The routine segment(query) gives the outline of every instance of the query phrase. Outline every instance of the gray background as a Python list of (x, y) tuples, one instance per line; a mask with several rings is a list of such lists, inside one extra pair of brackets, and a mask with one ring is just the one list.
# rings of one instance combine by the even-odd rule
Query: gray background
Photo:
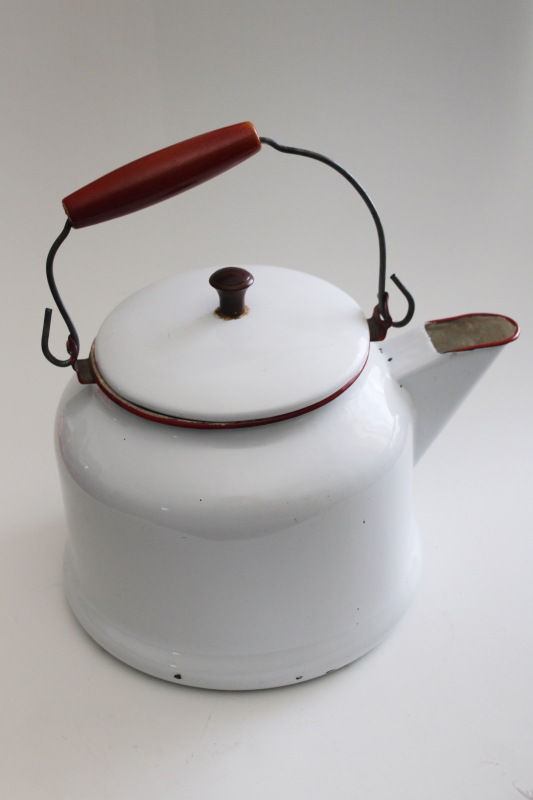
[[(407, 798), (517, 798), (533, 793), (532, 607), (530, 349), (532, 170), (533, 5), (515, 0), (333, 2), (116, 0), (87, 2), (8, 0), (1, 9), (2, 141), (2, 348), (3, 632), (5, 673), (2, 683), (3, 797), (29, 800), (115, 798), (289, 798), (293, 800)], [(184, 138), (248, 118), (263, 136), (324, 152), (354, 173), (375, 200), (387, 233), (390, 272), (397, 272), (417, 299), (416, 322), (476, 311), (504, 313), (520, 321), (523, 337), (508, 348), (417, 468), (415, 505), (424, 541), (425, 565), (420, 590), (407, 615), (385, 643), (355, 664), (326, 678), (288, 689), (240, 694), (178, 688), (128, 669), (98, 648), (78, 627), (62, 598), (61, 563), (65, 529), (52, 445), (52, 417), (67, 374), (48, 365), (39, 352), (43, 309), (50, 303), (44, 275), (45, 253), (65, 222), (60, 198), (113, 168)], [(353, 190), (326, 167), (266, 150), (235, 170), (189, 193), (135, 215), (71, 234), (57, 260), (57, 282), (79, 330), (84, 356), (104, 316), (132, 291), (173, 272), (223, 263), (275, 264), (308, 271), (343, 287), (371, 314), (377, 287), (377, 245), (371, 219)], [(63, 358), (64, 328), (56, 312), (51, 347)], [(393, 314), (403, 316), (404, 300), (391, 288)]]

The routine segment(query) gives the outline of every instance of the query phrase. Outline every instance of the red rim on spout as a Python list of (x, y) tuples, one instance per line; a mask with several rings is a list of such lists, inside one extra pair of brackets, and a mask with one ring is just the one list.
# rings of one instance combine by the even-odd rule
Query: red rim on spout
[(431, 321), (425, 324), (425, 328), (435, 349), (442, 354), (454, 352), (461, 352), (478, 349), (505, 345), (517, 339), (520, 333), (520, 329), (517, 323), (511, 318), (500, 314), (480, 313), (473, 313)]

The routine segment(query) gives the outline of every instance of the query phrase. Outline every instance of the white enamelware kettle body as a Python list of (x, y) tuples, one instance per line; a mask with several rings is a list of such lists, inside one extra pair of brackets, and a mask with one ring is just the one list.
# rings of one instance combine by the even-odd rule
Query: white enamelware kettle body
[[(65, 568), (67, 597), (81, 624), (106, 650), (139, 670), (175, 683), (218, 689), (258, 689), (306, 681), (346, 665), (379, 643), (403, 614), (415, 590), (420, 569), (420, 544), (411, 511), (412, 467), (498, 353), (520, 333), (515, 321), (499, 315), (476, 314), (434, 321), (384, 343), (388, 328), (406, 326), (414, 312), (414, 300), (396, 276), (390, 276), (409, 302), (405, 319), (393, 323), (387, 308), (384, 234), (377, 212), (361, 186), (337, 164), (316, 153), (284, 147), (257, 134), (251, 123), (241, 123), (177, 144), (120, 168), (66, 197), (63, 203), (69, 219), (46, 260), (50, 290), (69, 329), (66, 360), (54, 357), (47, 346), (52, 310), (46, 310), (42, 341), (44, 356), (58, 367), (74, 366), (76, 373), (61, 399), (56, 422), (56, 444), (68, 525)], [(277, 267), (251, 267), (255, 275), (238, 266), (192, 272), (158, 282), (127, 299), (104, 321), (88, 359), (79, 359), (79, 338), (58, 293), (53, 276), (53, 258), (70, 231), (135, 211), (197, 185), (257, 153), (265, 142), (278, 150), (323, 161), (346, 177), (367, 204), (376, 225), (380, 250), (378, 305), (369, 321), (352, 298), (320, 278)]]
[(314, 678), (353, 661), (380, 642), (403, 613), (415, 589), (420, 568), (419, 543), (411, 512), (413, 419), (411, 398), (389, 374), (385, 357), (373, 343), (365, 369), (352, 386), (329, 404), (301, 416), (264, 426), (222, 430), (193, 430), (171, 427), (140, 418), (117, 406), (96, 385), (81, 386), (73, 379), (62, 398), (57, 419), (57, 449), (69, 529), (65, 568), (68, 599), (80, 622), (105, 649), (132, 666), (166, 680), (216, 689), (251, 689), (278, 686)]

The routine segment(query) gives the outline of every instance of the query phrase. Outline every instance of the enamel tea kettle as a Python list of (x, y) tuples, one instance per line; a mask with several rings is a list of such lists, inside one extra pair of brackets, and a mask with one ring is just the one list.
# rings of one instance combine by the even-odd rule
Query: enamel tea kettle
[[(518, 324), (501, 315), (475, 314), (430, 322), (384, 343), (389, 326), (403, 327), (413, 317), (413, 298), (397, 278), (391, 277), (408, 301), (408, 312), (401, 322), (391, 321), (385, 288), (385, 237), (376, 209), (360, 185), (341, 167), (317, 153), (282, 146), (257, 134), (251, 123), (241, 123), (190, 139), (119, 168), (64, 199), (68, 222), (49, 253), (46, 271), (51, 291), (69, 330), (66, 360), (55, 358), (47, 347), (52, 310), (46, 310), (42, 344), (45, 357), (58, 366), (72, 366), (76, 373), (61, 399), (56, 422), (57, 451), (68, 524), (65, 570), (67, 596), (77, 618), (94, 639), (116, 657), (144, 672), (177, 683), (217, 689), (257, 689), (300, 682), (328, 673), (358, 658), (379, 643), (401, 617), (416, 588), (420, 564), (418, 535), (411, 511), (411, 468), (504, 345), (518, 337)], [(163, 279), (127, 298), (103, 322), (87, 359), (79, 359), (79, 338), (55, 286), (52, 262), (69, 231), (139, 210), (206, 181), (258, 152), (262, 145), (324, 162), (345, 177), (364, 199), (376, 225), (380, 249), (378, 305), (369, 321), (352, 298), (324, 280), (293, 270), (263, 266), (203, 269)]]

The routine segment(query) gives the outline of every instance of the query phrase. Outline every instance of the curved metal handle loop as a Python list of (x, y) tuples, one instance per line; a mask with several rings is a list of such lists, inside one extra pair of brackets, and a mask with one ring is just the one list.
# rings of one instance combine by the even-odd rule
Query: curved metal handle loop
[(43, 354), (51, 363), (59, 367), (73, 366), (75, 370), (79, 351), (79, 338), (76, 330), (58, 292), (53, 273), (53, 266), (56, 253), (61, 245), (67, 237), (72, 227), (70, 220), (67, 220), (61, 233), (54, 242), (49, 252), (46, 263), (46, 273), (49, 287), (58, 309), (66, 324), (69, 331), (66, 348), (70, 358), (63, 360), (56, 358), (50, 351), (48, 345), (52, 313), (52, 309), (47, 308), (45, 312), (41, 342)]
[[(366, 192), (353, 176), (338, 164), (330, 159), (313, 151), (284, 146), (267, 137), (259, 137), (261, 142), (268, 145), (281, 152), (307, 157), (321, 162), (331, 167), (344, 177), (357, 191), (365, 203), (375, 223), (379, 244), (379, 269), (378, 304), (375, 308), (372, 317), (368, 320), (371, 340), (376, 341), (384, 339), (389, 327), (403, 327), (412, 319), (415, 307), (414, 299), (396, 276), (392, 274), (391, 279), (406, 298), (408, 302), (408, 312), (402, 320), (394, 322), (388, 310), (388, 295), (385, 290), (386, 276), (386, 247), (383, 226), (374, 205)], [(41, 344), (44, 356), (53, 364), (59, 367), (72, 366), (79, 374), (80, 380), (90, 380), (82, 361), (77, 361), (80, 347), (78, 334), (58, 292), (53, 273), (53, 266), (56, 253), (68, 235), (72, 227), (72, 222), (68, 219), (62, 231), (53, 244), (47, 257), (46, 268), (47, 279), (53, 297), (69, 331), (66, 347), (70, 358), (62, 360), (57, 358), (50, 352), (48, 343), (53, 309), (47, 308), (45, 312)]]
[(379, 268), (378, 303), (369, 322), (371, 333), (371, 340), (383, 340), (389, 327), (404, 327), (412, 318), (414, 313), (415, 305), (413, 297), (395, 275), (391, 275), (391, 279), (404, 295), (408, 302), (408, 312), (402, 320), (393, 322), (388, 309), (388, 295), (385, 289), (386, 279), (386, 245), (383, 227), (375, 206), (366, 192), (353, 176), (337, 163), (327, 157), (309, 150), (281, 145), (268, 137), (260, 137), (261, 142), (268, 145), (281, 152), (307, 157), (321, 162), (332, 168), (345, 178), (359, 194), (365, 203), (372, 217), (376, 227), (379, 245)]

